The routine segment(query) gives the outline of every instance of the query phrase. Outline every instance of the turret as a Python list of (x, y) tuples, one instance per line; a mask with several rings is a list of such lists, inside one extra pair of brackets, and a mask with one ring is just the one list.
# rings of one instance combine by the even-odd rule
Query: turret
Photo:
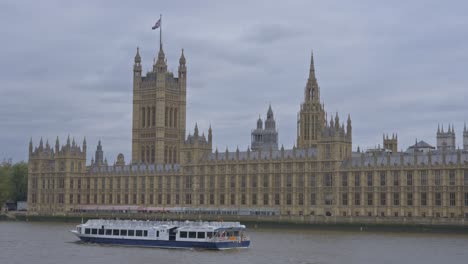
[(83, 152), (86, 153), (87, 149), (86, 137), (85, 136), (83, 142), (82, 146)]
[(160, 48), (158, 54), (158, 58), (156, 62), (153, 66), (153, 71), (159, 73), (166, 73), (167, 71), (167, 65), (165, 56), (162, 45), (162, 41), (160, 44)]
[(59, 139), (59, 137), (57, 136), (55, 144), (55, 153), (58, 153), (60, 148)]
[(348, 114), (347, 125), (347, 136), (350, 140), (352, 137), (352, 126), (351, 121), (350, 114)]
[(99, 139), (98, 144), (95, 154), (95, 161), (96, 165), (102, 165), (104, 161), (103, 158), (104, 160), (103, 156), (103, 152), (101, 142)]
[(257, 129), (263, 129), (263, 122), (260, 116), (259, 117), (257, 121)]
[(31, 155), (33, 150), (33, 147), (32, 136), (29, 143), (29, 155)]
[(137, 47), (137, 51), (134, 60), (134, 76), (136, 77), (140, 77), (141, 75), (142, 69), (141, 62), (141, 58), (139, 52), (139, 47)]
[(467, 150), (468, 152), (468, 130), (466, 124), (466, 122), (464, 126), (463, 138), (463, 142), (464, 150)]
[(194, 137), (198, 137), (199, 136), (199, 132), (198, 127), (196, 122), (194, 130)]

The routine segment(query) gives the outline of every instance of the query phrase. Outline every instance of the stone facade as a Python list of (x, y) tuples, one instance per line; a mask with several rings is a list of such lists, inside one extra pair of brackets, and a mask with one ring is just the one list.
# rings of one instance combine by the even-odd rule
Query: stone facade
[[(28, 202), (30, 213), (51, 214), (64, 214), (69, 212), (158, 211), (216, 214), (278, 216), (336, 216), (355, 219), (373, 217), (463, 218), (468, 217), (468, 151), (444, 147), (428, 152), (398, 152), (396, 138), (384, 138), (384, 147), (392, 151), (370, 152), (352, 152), (352, 126), (349, 114), (345, 124), (340, 122), (339, 114), (328, 117), (320, 100), (320, 90), (316, 78), (313, 57), (311, 59), (309, 75), (298, 117), (297, 145), (290, 149), (271, 147), (229, 151), (213, 151), (212, 142), (213, 134), (210, 126), (207, 137), (196, 128), (185, 138), (186, 76), (186, 62), (183, 52), (180, 59), (178, 78), (168, 72), (162, 45), (152, 71), (141, 77), (141, 59), (137, 50), (134, 69), (132, 149), (131, 162), (127, 164), (120, 153), (114, 166), (103, 160), (103, 148), (99, 142), (94, 161), (86, 167), (86, 139), (80, 147), (69, 139), (61, 148), (57, 138), (55, 149), (41, 141), (35, 149), (31, 140), (29, 148)], [(441, 146), (452, 145), (444, 138)], [(437, 133), (439, 148), (439, 137), (444, 131)], [(454, 134), (453, 126), (449, 132)], [(465, 129), (464, 140), (468, 133)]]

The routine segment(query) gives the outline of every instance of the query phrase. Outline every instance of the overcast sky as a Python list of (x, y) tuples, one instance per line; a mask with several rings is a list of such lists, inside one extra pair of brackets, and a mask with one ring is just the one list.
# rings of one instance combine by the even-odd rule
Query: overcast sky
[(81, 143), (85, 135), (88, 142), (88, 161), (93, 155), (98, 139), (102, 140), (105, 155), (111, 163), (120, 152), (130, 161), (132, 105), (132, 69), (136, 46), (140, 47), (144, 72), (149, 70), (158, 48), (159, 32), (150, 28), (163, 13), (163, 41), (169, 69), (176, 73), (181, 49), (185, 49), (188, 70), (187, 133), (192, 132), (196, 121), (205, 134), (211, 122), (213, 129), (214, 147), (245, 150), (250, 143), (250, 132), (260, 114), (264, 118), (270, 102), (273, 108), (279, 131), (279, 144), (289, 148), (295, 143), (297, 115), (302, 101), (309, 68), (310, 54), (313, 48), (317, 76), (326, 110), (329, 114), (338, 112), (343, 121), (350, 112), (353, 123), (353, 147), (369, 148), (382, 143), (382, 133), (399, 133), (399, 149), (405, 149), (417, 139), (422, 139), (433, 145), (438, 124), (455, 124), (457, 143), (462, 147), (463, 123), (468, 120), (468, 21), (466, 1), (176, 1), (4, 1), (0, 1), (0, 159), (27, 160), (29, 138), (37, 145), (42, 136), (53, 144), (57, 135), (63, 144), (68, 134)]

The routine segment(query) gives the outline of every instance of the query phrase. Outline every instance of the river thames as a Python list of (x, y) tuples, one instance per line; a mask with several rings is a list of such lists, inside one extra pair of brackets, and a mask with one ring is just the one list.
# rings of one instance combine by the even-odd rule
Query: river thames
[(252, 242), (250, 249), (219, 251), (162, 249), (110, 246), (86, 244), (78, 242), (76, 237), (68, 231), (73, 228), (75, 224), (65, 223), (11, 222), (0, 222), (0, 264), (25, 263), (38, 264), (91, 263), (111, 264), (122, 263), (148, 264), (167, 263), (279, 263), (425, 263), (468, 263), (468, 234), (438, 233), (379, 232), (359, 231), (341, 231), (277, 228), (251, 228), (249, 232)]

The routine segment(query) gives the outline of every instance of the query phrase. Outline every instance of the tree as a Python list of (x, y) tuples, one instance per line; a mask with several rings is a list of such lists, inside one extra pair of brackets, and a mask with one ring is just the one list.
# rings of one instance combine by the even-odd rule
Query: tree
[(11, 165), (4, 163), (0, 165), (0, 209), (4, 204), (4, 203), (10, 199), (11, 197), (11, 189), (12, 191), (9, 173)]
[(0, 208), (7, 200), (18, 201), (25, 201), (27, 198), (27, 189), (28, 165), (24, 162), (20, 162), (13, 165), (8, 162), (4, 162), (0, 164)]

